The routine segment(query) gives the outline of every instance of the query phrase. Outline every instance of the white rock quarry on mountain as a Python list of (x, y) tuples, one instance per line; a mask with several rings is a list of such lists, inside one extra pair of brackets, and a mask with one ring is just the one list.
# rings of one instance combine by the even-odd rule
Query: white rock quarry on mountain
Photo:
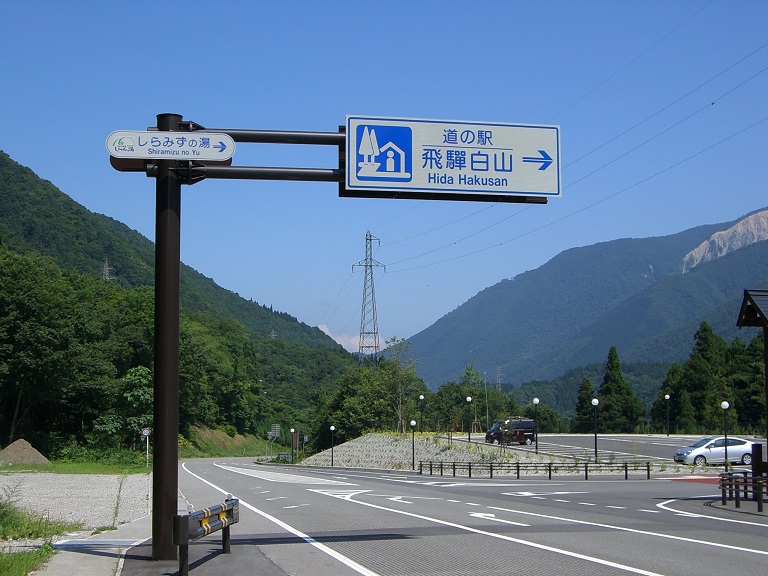
[(768, 208), (750, 215), (739, 221), (729, 229), (717, 232), (686, 255), (683, 259), (683, 273), (686, 273), (701, 263), (710, 261), (742, 248), (763, 240), (768, 240)]

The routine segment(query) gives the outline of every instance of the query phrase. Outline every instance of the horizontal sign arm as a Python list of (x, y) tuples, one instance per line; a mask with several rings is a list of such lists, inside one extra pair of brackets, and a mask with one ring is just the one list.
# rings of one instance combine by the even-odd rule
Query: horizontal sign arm
[(304, 181), (339, 182), (344, 181), (344, 170), (335, 169), (263, 167), (237, 166), (222, 166), (200, 165), (194, 163), (190, 166), (180, 165), (176, 170), (179, 177), (183, 183), (191, 184), (205, 178), (224, 179), (287, 180)]
[(344, 146), (346, 142), (346, 134), (341, 132), (323, 132), (289, 131), (252, 130), (240, 129), (206, 129), (207, 132), (218, 133), (224, 133), (230, 136), (235, 142), (264, 143), (304, 144)]

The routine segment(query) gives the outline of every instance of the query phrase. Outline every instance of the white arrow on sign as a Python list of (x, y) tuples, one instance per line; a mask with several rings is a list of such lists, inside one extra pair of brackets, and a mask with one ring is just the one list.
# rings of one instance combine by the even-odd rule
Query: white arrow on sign
[(495, 517), (495, 514), (491, 513), (470, 513), (470, 516), (483, 519), (496, 521), (497, 522), (509, 524), (524, 527), (530, 527), (530, 524), (520, 523), (499, 518)]
[(235, 143), (231, 136), (224, 133), (202, 132), (123, 131), (114, 131), (107, 137), (106, 146), (110, 155), (117, 158), (159, 159), (180, 160), (228, 160), (233, 156), (235, 149)]

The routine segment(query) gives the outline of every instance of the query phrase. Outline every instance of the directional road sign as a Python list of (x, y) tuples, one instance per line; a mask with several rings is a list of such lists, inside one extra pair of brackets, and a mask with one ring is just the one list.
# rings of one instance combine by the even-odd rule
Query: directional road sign
[(159, 159), (182, 160), (227, 160), (231, 158), (235, 150), (235, 142), (229, 135), (222, 133), (215, 133), (198, 131), (192, 132), (129, 131), (115, 131), (108, 136), (106, 143), (107, 149), (111, 156), (118, 158)]
[(350, 191), (364, 191), (419, 192), (426, 198), (431, 193), (454, 193), (499, 196), (556, 197), (561, 195), (560, 158), (560, 127), (556, 125), (541, 125), (381, 117), (349, 115), (346, 127), (347, 138), (345, 186)]

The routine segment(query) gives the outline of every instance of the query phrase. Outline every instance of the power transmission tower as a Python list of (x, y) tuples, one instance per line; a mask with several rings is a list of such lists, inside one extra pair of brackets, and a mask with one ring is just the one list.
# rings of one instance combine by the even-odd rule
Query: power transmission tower
[(116, 279), (109, 273), (114, 269), (109, 265), (108, 260), (109, 259), (105, 258), (102, 267), (102, 280), (108, 281)]
[(365, 272), (360, 330), (359, 349), (358, 353), (361, 364), (367, 361), (377, 362), (379, 353), (379, 341), (375, 300), (373, 266), (386, 267), (372, 258), (372, 240), (379, 242), (379, 238), (374, 238), (368, 230), (366, 236), (366, 256), (364, 261), (353, 265), (353, 271), (356, 266), (364, 266)]

